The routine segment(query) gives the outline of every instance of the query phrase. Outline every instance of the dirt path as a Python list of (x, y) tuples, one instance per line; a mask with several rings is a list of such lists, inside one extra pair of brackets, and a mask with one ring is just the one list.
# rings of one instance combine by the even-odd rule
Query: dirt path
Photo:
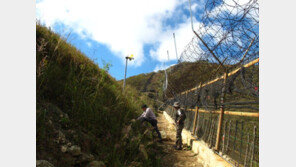
[(163, 166), (170, 167), (204, 167), (199, 163), (197, 162), (198, 158), (198, 156), (190, 150), (186, 149), (186, 146), (184, 146), (183, 150), (175, 150), (173, 147), (175, 143), (176, 139), (175, 134), (176, 136), (176, 131), (175, 126), (168, 122), (162, 113), (158, 113), (158, 125), (159, 129), (161, 132), (164, 139), (163, 144), (161, 144), (165, 153), (165, 155), (162, 159)]

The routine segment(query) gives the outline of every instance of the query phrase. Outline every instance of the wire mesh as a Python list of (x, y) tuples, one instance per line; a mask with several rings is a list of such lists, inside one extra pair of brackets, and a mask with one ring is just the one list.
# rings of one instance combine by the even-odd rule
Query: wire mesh
[[(168, 106), (177, 101), (181, 103), (187, 115), (185, 123), (185, 129), (196, 132), (197, 136), (208, 144), (210, 148), (215, 146), (217, 138), (219, 115), (212, 111), (220, 111), (222, 107), (225, 111), (254, 113), (259, 112), (259, 6), (257, 0), (242, 1), (236, 0), (206, 0), (203, 9), (203, 14), (199, 16), (200, 21), (194, 31), (195, 35), (185, 48), (181, 54), (178, 63), (168, 74), (169, 79), (168, 88), (165, 94), (167, 98), (165, 102)], [(258, 117), (246, 117), (230, 115), (225, 115), (221, 127), (220, 144), (217, 151), (231, 158), (234, 164), (238, 164), (246, 166), (259, 166), (259, 131), (255, 127), (259, 127), (259, 121)], [(189, 110), (195, 108), (197, 105), (199, 109), (208, 111), (198, 114), (196, 129), (193, 129), (194, 119), (195, 113)], [(175, 117), (175, 111), (172, 107), (168, 107), (167, 111), (170, 116)], [(222, 76), (227, 72), (227, 78), (225, 82)], [(187, 74), (179, 70), (188, 71)]]

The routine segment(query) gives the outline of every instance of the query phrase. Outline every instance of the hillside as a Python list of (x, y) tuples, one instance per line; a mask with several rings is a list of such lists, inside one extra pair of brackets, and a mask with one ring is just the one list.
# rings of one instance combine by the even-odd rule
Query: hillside
[(36, 137), (37, 165), (46, 164), (50, 163), (54, 166), (61, 166), (65, 167), (76, 166), (76, 167), (85, 166), (159, 166), (155, 152), (157, 145), (151, 141), (152, 135), (133, 120), (141, 114), (140, 105), (144, 103), (154, 105), (148, 98), (129, 86), (126, 87), (125, 93), (122, 93), (122, 86), (106, 72), (108, 68), (101, 68), (73, 46), (45, 27), (36, 24), (36, 71), (37, 111), (36, 115), (37, 121)]
[[(216, 64), (211, 64), (201, 61), (199, 62), (184, 62), (180, 64), (175, 65), (167, 69), (168, 76), (169, 80), (169, 84), (168, 89), (178, 93), (194, 87), (201, 81), (205, 82), (209, 78), (205, 78), (206, 74), (209, 74), (219, 66)], [(156, 97), (159, 99), (163, 99), (163, 92), (162, 90), (165, 79), (165, 75), (164, 70), (161, 70), (157, 72), (153, 72), (146, 74), (142, 74), (134, 76), (127, 78), (126, 83), (134, 87), (138, 90), (145, 92), (152, 97)], [(168, 97), (172, 97), (172, 94), (168, 93), (167, 94)], [(218, 71), (217, 75), (222, 73)]]
[[(126, 83), (147, 94), (149, 98), (156, 99), (161, 101), (165, 101), (164, 98), (170, 98), (177, 94), (195, 87), (201, 83), (205, 83), (223, 75), (223, 69), (219, 68), (219, 64), (211, 63), (204, 61), (198, 61), (196, 62), (183, 62), (179, 64), (173, 66), (167, 69), (168, 77), (168, 86), (167, 90), (163, 94), (163, 85), (165, 81), (165, 74), (163, 70), (157, 72), (153, 72), (146, 74), (142, 74), (135, 76), (127, 78)], [(237, 101), (259, 101), (257, 88), (255, 91), (252, 89), (259, 86), (259, 65), (255, 65), (248, 68), (244, 69), (244, 72), (239, 72), (235, 75), (228, 78), (227, 85), (227, 95), (228, 102)], [(202, 98), (205, 98), (205, 96), (212, 96), (209, 102), (211, 106), (216, 108), (220, 101), (218, 100), (221, 92), (222, 80), (206, 87), (201, 93)], [(197, 97), (194, 93), (190, 95), (189, 102), (194, 106), (197, 99), (195, 98)], [(253, 109), (258, 110), (258, 102), (254, 105), (248, 106), (249, 109)], [(235, 67), (231, 65), (227, 65), (225, 66), (233, 71)], [(241, 106), (231, 106), (238, 108)], [(246, 81), (248, 86), (246, 88)], [(123, 81), (118, 81), (121, 83)]]

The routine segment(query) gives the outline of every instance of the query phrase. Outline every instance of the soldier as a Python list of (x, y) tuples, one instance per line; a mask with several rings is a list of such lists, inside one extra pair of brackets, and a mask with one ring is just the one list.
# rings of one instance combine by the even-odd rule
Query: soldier
[(176, 135), (176, 145), (174, 147), (175, 149), (180, 150), (182, 149), (182, 130), (184, 127), (184, 121), (186, 118), (186, 116), (184, 110), (181, 109), (180, 106), (179, 102), (175, 102), (173, 106), (177, 111), (176, 112), (175, 118), (175, 122), (177, 126)]

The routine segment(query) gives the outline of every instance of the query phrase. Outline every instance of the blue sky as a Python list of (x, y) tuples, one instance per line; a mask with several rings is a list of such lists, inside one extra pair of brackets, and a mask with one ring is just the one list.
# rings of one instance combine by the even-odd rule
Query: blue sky
[[(124, 0), (103, 1), (99, 0), (37, 0), (36, 5), (36, 15), (38, 20), (43, 24), (51, 28), (65, 38), (101, 67), (103, 67), (103, 62), (112, 64), (109, 73), (118, 80), (123, 79), (124, 75), (125, 61), (125, 56), (133, 54), (136, 59), (130, 62), (129, 61), (127, 77), (159, 70), (164, 68), (177, 62), (173, 37), (174, 32), (176, 36), (177, 48), (179, 57), (184, 48), (192, 39), (194, 35), (191, 29), (191, 24), (188, 0)], [(203, 12), (204, 6), (204, 0), (192, 0), (192, 10), (194, 15), (193, 19), (194, 27), (200, 26), (199, 17)], [(233, 0), (225, 0), (232, 4)], [(167, 50), (170, 56), (168, 61)], [(241, 0), (243, 3), (249, 0)]]
[[(93, 0), (74, 0), (70, 1), (64, 0), (40, 0), (36, 2), (36, 15), (38, 20), (43, 24), (51, 28), (65, 38), (70, 34), (67, 41), (74, 45), (86, 55), (102, 67), (104, 62), (112, 64), (109, 73), (118, 80), (123, 79), (124, 75), (125, 61), (125, 56), (133, 54), (136, 60), (129, 62), (127, 77), (159, 70), (164, 68), (164, 63), (168, 66), (177, 62), (174, 46), (173, 33), (176, 33), (177, 49), (180, 54), (186, 44), (190, 41), (193, 36), (190, 27), (190, 16), (188, 8), (188, 0), (166, 0), (162, 1), (154, 0), (144, 0), (140, 1), (134, 0), (128, 0), (123, 3), (120, 1), (114, 1), (111, 3)], [(198, 14), (198, 1), (192, 1), (192, 8), (196, 15)], [(170, 61), (168, 61), (167, 50), (169, 51), (170, 57)]]

